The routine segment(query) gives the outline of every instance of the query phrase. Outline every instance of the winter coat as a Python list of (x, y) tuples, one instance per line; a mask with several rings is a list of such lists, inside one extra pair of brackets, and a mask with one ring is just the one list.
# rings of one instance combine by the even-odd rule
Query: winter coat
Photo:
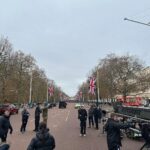
[(25, 110), (23, 111), (22, 112), (22, 122), (27, 122), (30, 114), (29, 113), (29, 112)]
[(30, 144), (27, 149), (28, 150), (53, 150), (55, 147), (55, 140), (53, 136), (51, 135), (50, 134), (47, 129), (43, 132), (41, 131), (37, 132), (36, 137), (32, 139)]
[(38, 117), (40, 118), (40, 113), (42, 112), (39, 106), (37, 106), (35, 110), (35, 117), (39, 118)]
[(88, 115), (89, 117), (93, 117), (94, 113), (94, 109), (92, 108), (91, 107), (88, 111)]
[(9, 117), (7, 117), (4, 115), (5, 116), (0, 116), (0, 137), (1, 137), (6, 134), (7, 134), (9, 129), (10, 129), (11, 134), (13, 130), (9, 120)]
[(48, 108), (46, 107), (45, 106), (42, 110), (42, 116), (43, 118), (47, 118), (48, 116)]
[(1, 144), (0, 146), (0, 150), (9, 150), (9, 146), (10, 148), (9, 144)]
[(95, 108), (93, 112), (94, 116), (94, 118), (99, 118), (100, 120), (102, 116), (102, 112), (100, 108), (98, 109), (99, 108)]
[(141, 128), (142, 132), (142, 136), (147, 143), (150, 143), (150, 124), (149, 124), (146, 123), (142, 124)]
[(79, 117), (80, 121), (86, 121), (87, 119), (87, 111), (84, 109), (80, 109), (79, 113)]
[(105, 129), (107, 133), (107, 140), (108, 148), (110, 149), (115, 147), (116, 146), (121, 146), (121, 134), (120, 129), (125, 129), (130, 127), (131, 126), (127, 124), (119, 123), (119, 122), (114, 120), (110, 118), (109, 118), (104, 128), (105, 128)]

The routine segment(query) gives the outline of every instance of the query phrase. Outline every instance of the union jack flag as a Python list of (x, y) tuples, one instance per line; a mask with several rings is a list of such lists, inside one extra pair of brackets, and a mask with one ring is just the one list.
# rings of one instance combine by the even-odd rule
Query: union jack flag
[(96, 82), (96, 78), (94, 77), (90, 77), (89, 84), (89, 89), (90, 87), (89, 92), (90, 93), (93, 95), (95, 95), (96, 84), (95, 86)]
[(54, 89), (53, 85), (50, 85), (49, 89), (48, 87), (48, 92), (50, 96), (53, 96), (54, 94)]
[(81, 90), (79, 93), (79, 97), (82, 98), (82, 94), (83, 94)]

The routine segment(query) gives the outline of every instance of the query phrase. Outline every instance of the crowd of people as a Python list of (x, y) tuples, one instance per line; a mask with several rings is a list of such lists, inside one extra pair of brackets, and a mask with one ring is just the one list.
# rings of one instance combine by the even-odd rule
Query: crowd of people
[[(35, 109), (35, 128), (36, 129), (32, 130), (36, 132), (36, 136), (32, 139), (27, 149), (28, 150), (53, 150), (55, 147), (55, 140), (53, 136), (49, 133), (49, 129), (47, 127), (48, 109), (46, 106), (46, 105), (42, 108), (40, 108), (40, 104), (38, 103)], [(8, 131), (11, 135), (13, 131), (13, 130), (12, 126), (10, 122), (10, 112), (6, 110), (4, 114), (5, 115), (0, 116), (0, 139), (1, 141), (0, 146), (0, 150), (7, 150), (10, 148), (10, 144), (8, 143), (7, 142), (7, 137)], [(22, 112), (22, 122), (20, 130), (21, 133), (24, 133), (26, 130), (26, 128), (30, 114), (26, 106), (24, 106)], [(40, 116), (42, 112), (43, 121), (41, 123), (40, 120)]]
[(78, 118), (80, 121), (80, 128), (81, 128), (80, 132), (80, 136), (86, 136), (86, 123), (88, 117), (89, 124), (89, 128), (94, 127), (95, 125), (95, 129), (98, 130), (99, 128), (99, 120), (101, 120), (102, 115), (102, 111), (100, 107), (99, 108), (94, 105), (91, 105), (87, 113), (87, 110), (83, 107), (85, 106), (81, 106), (78, 111)]
[[(80, 121), (80, 136), (86, 136), (87, 121), (88, 119), (89, 128), (93, 127), (94, 128), (97, 130), (99, 129), (99, 123), (103, 123), (103, 133), (105, 132), (107, 135), (107, 142), (108, 150), (120, 150), (121, 145), (122, 146), (121, 142), (122, 138), (122, 130), (126, 131), (126, 129), (133, 128), (135, 128), (135, 124), (131, 122), (125, 122), (124, 118), (120, 117), (118, 117), (118, 115), (114, 113), (110, 113), (108, 119), (107, 117), (107, 122), (105, 122), (106, 120), (106, 111), (101, 109), (102, 108), (95, 106), (97, 105), (91, 105), (89, 109), (87, 110), (83, 107), (85, 106), (81, 106), (78, 111), (78, 118)], [(140, 150), (143, 150), (144, 147), (150, 147), (150, 124), (145, 123), (138, 126), (141, 128), (143, 139), (144, 137), (145, 143), (141, 148)]]
[[(35, 137), (32, 139), (27, 148), (27, 150), (51, 150), (55, 149), (55, 138), (49, 133), (49, 129), (47, 128), (48, 110), (48, 109), (45, 105), (42, 109), (38, 103), (35, 109), (35, 127), (33, 131), (37, 132), (36, 133)], [(106, 123), (104, 125), (103, 123), (103, 128), (107, 135), (107, 140), (108, 150), (120, 150), (121, 145), (122, 147), (121, 141), (122, 137), (121, 136), (121, 129), (127, 129), (134, 126), (130, 123), (126, 123), (118, 121), (118, 118), (116, 114), (112, 113), (111, 113)], [(87, 124), (87, 119), (88, 121), (88, 128), (95, 128), (97, 131), (99, 128), (99, 123), (103, 122), (103, 119), (104, 121), (106, 115), (106, 111), (101, 109), (101, 107), (97, 107), (96, 105), (91, 105), (87, 111), (82, 105), (78, 110), (78, 118), (80, 122), (80, 134), (81, 138), (86, 136)], [(13, 130), (12, 126), (10, 122), (10, 113), (9, 111), (5, 111), (4, 115), (0, 116), (0, 140), (1, 138), (0, 150), (8, 150), (10, 146), (10, 145), (7, 141), (7, 135), (8, 133), (12, 134)], [(30, 116), (30, 114), (26, 107), (24, 107), (22, 111), (22, 122), (21, 126), (20, 131), (22, 134), (26, 131), (26, 127)], [(146, 145), (150, 144), (150, 130), (148, 131), (146, 126), (142, 126), (143, 130), (142, 131), (146, 130), (145, 134), (143, 131), (144, 138), (148, 139), (141, 149)], [(43, 120), (44, 121), (40, 122), (40, 117), (42, 113)]]

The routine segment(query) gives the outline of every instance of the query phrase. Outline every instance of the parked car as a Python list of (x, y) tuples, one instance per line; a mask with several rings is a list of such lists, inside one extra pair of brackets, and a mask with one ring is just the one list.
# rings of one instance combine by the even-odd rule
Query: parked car
[(58, 105), (54, 102), (52, 103), (53, 107), (56, 107)]
[(65, 101), (60, 101), (59, 104), (59, 108), (66, 108), (67, 104)]
[(18, 114), (19, 109), (14, 105), (12, 104), (4, 104), (0, 105), (0, 115), (5, 114), (3, 113), (7, 110), (10, 111), (10, 114)]
[(53, 104), (52, 103), (48, 103), (47, 105), (48, 109), (52, 108), (53, 106)]
[(83, 104), (77, 103), (76, 103), (74, 107), (75, 109), (79, 109), (81, 106), (85, 106)]

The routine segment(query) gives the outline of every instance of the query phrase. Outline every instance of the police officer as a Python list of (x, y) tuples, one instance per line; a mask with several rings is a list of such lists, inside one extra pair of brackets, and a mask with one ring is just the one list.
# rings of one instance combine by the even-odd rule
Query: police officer
[(37, 103), (37, 106), (35, 110), (35, 129), (32, 131), (38, 131), (39, 124), (40, 120), (40, 113), (42, 112), (40, 106), (39, 105), (41, 104)]
[(29, 115), (29, 112), (28, 112), (26, 107), (24, 107), (24, 110), (22, 112), (22, 123), (21, 127), (20, 132), (24, 133), (26, 129), (26, 127), (30, 113)]
[(86, 123), (87, 117), (87, 113), (86, 108), (85, 110), (83, 106), (82, 105), (79, 112), (78, 110), (79, 115), (78, 113), (79, 116), (78, 117), (80, 120), (80, 136), (86, 136)]
[(12, 134), (13, 129), (11, 125), (9, 120), (10, 116), (10, 112), (9, 111), (5, 111), (4, 115), (2, 116), (0, 116), (0, 137), (2, 142), (6, 142), (7, 136), (9, 130), (10, 128), (10, 134)]
[(117, 117), (116, 115), (112, 113), (105, 126), (105, 130), (107, 133), (107, 140), (108, 150), (120, 150), (121, 145), (122, 146), (121, 141), (122, 137), (121, 139), (121, 134), (120, 129), (126, 129), (130, 127), (132, 127), (132, 125), (130, 124), (126, 124), (119, 122)]

